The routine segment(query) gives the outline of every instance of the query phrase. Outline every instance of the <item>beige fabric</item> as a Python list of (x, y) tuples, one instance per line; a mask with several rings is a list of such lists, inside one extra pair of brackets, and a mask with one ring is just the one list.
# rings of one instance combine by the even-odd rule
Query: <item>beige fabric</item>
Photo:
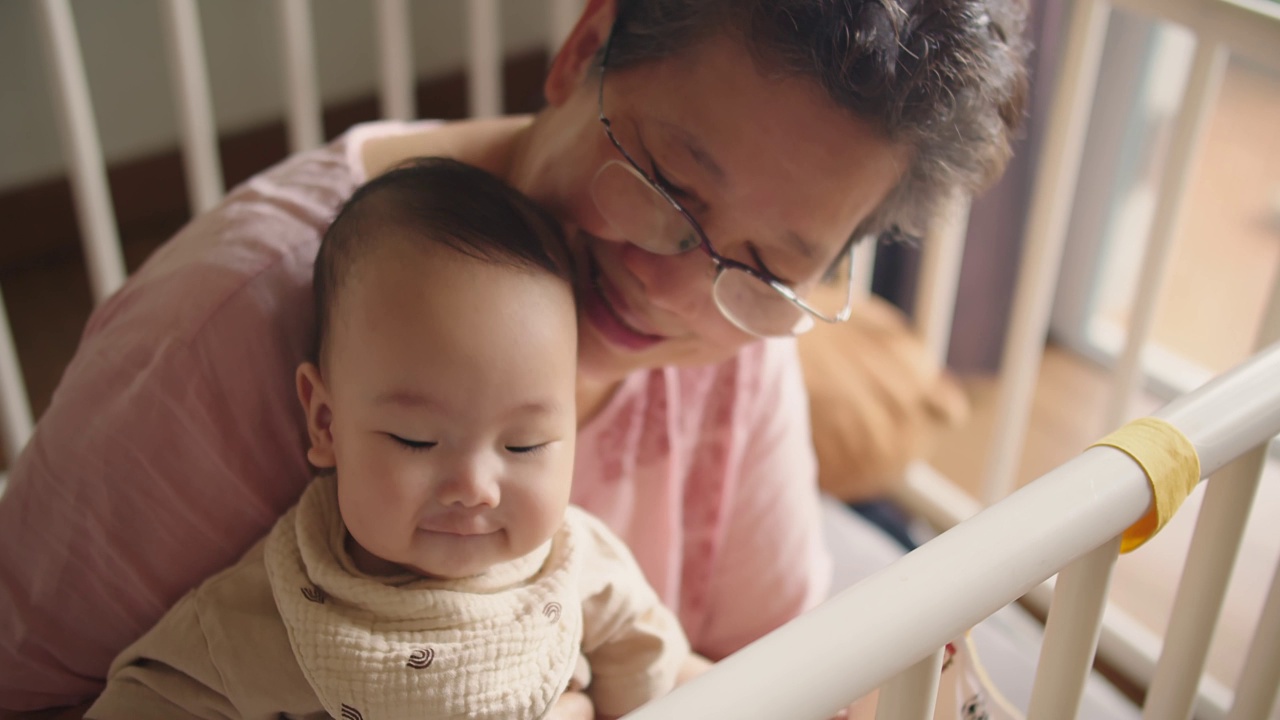
[(311, 485), (296, 507), (285, 515), (269, 535), (265, 551), (266, 572), (300, 667), (330, 715), (336, 718), (401, 719), (426, 717), (446, 719), (506, 720), (523, 712), (539, 718), (567, 686), (582, 642), (581, 605), (577, 602), (573, 571), (578, 566), (574, 536), (567, 522), (554, 539), (530, 555), (493, 567), (479, 576), (454, 582), (408, 576), (386, 579), (363, 576), (344, 551), (345, 534), (338, 510), (335, 480), (323, 477)]
[[(380, 719), (408, 708), (416, 718), (477, 717), (536, 718), (557, 697), (584, 656), (591, 669), (588, 691), (600, 715), (621, 715), (670, 690), (689, 646), (675, 619), (645, 581), (626, 547), (595, 518), (570, 507), (563, 529), (538, 553), (475, 578), (451, 583), (410, 576), (373, 579), (358, 573), (342, 548), (343, 529), (336, 515), (331, 481), (315, 481), (295, 510), (239, 562), (183, 598), (151, 631), (114, 660), (106, 689), (86, 718), (346, 718)], [(297, 567), (277, 567), (293, 545)], [(303, 581), (293, 573), (299, 566), (309, 573), (314, 565), (321, 570)], [(393, 595), (419, 597), (421, 610)], [(480, 629), (482, 616), (496, 623), (487, 635)], [(277, 543), (270, 566), (263, 549)], [(576, 640), (571, 646), (558, 645), (566, 635)], [(281, 579), (274, 592), (269, 573)], [(510, 683), (514, 671), (522, 690)], [(533, 643), (557, 645), (549, 651)], [(296, 655), (291, 636), (300, 639)]]

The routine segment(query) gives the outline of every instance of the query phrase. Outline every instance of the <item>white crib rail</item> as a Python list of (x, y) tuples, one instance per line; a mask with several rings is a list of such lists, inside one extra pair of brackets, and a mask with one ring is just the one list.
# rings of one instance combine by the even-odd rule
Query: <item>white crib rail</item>
[(1276, 706), (1277, 694), (1280, 690), (1280, 569), (1276, 570), (1261, 617), (1236, 691), (1235, 700), (1227, 720), (1255, 720), (1263, 718)]
[(1056, 88), (1052, 112), (1038, 166), (1013, 307), (1013, 313), (1001, 363), (1001, 381), (998, 389), (994, 441), (986, 473), (983, 499), (989, 504), (1002, 498), (1014, 487), (1017, 464), (1022, 452), (1041, 355), (1048, 328), (1049, 314), (1083, 147), (1087, 121), (1092, 104), (1109, 7), (1103, 0), (1080, 0), (1073, 5), (1066, 50)]
[(469, 55), (468, 90), (469, 114), (473, 117), (496, 117), (502, 113), (502, 78), (500, 17), (496, 0), (469, 0), (467, 6), (468, 13)]
[(950, 198), (929, 232), (929, 237), (923, 244), (919, 283), (915, 301), (916, 328), (933, 358), (944, 366), (949, 346), (956, 296), (965, 244), (971, 199), (964, 193)]
[(1222, 43), (1201, 39), (1197, 48), (1188, 84), (1177, 117), (1170, 147), (1171, 155), (1162, 173), (1158, 200), (1143, 262), (1133, 312), (1129, 322), (1125, 346), (1113, 374), (1113, 382), (1103, 432), (1118, 426), (1129, 419), (1130, 408), (1139, 391), (1144, 375), (1142, 356), (1156, 318), (1159, 300), (1171, 269), (1175, 241), (1186, 213), (1188, 191), (1207, 126), (1218, 96), (1229, 53)]
[(379, 53), (381, 114), (384, 119), (410, 120), (416, 116), (416, 107), (408, 0), (376, 0), (374, 6), (377, 24), (377, 42)]
[(76, 29), (68, 0), (41, 0), (37, 7), (40, 19), (40, 30), (47, 66), (52, 75), (56, 115), (67, 162), (94, 299), (101, 301), (123, 283), (126, 273), (99, 140), (95, 123)]
[(881, 688), (877, 708), (876, 720), (931, 720), (934, 715), (944, 658), (944, 649), (939, 649), (906, 670), (892, 678)]
[[(30, 436), (33, 425), (32, 415), (6, 312), (2, 294), (0, 294), (0, 442), (7, 459), (15, 458)], [(0, 492), (4, 486), (0, 484)]]
[(322, 112), (313, 40), (310, 0), (277, 0), (276, 5), (281, 41), (283, 80), (287, 93), (287, 122), (290, 152), (295, 153), (319, 146), (323, 140)]
[(216, 124), (214, 118), (198, 11), (195, 0), (160, 0), (166, 46), (170, 62), (170, 76), (177, 105), (189, 201), (192, 214), (199, 214), (211, 208), (219, 202), (224, 192), (224, 184), (219, 156)]
[[(957, 526), (888, 567), (716, 665), (702, 677), (628, 716), (634, 720), (725, 717), (740, 720), (820, 720), (915, 664), (1077, 558), (1111, 541), (1146, 512), (1153, 493), (1139, 465), (1122, 452), (1101, 446), (1089, 450)], [(1232, 371), (1153, 414), (1179, 428), (1195, 446), (1207, 475), (1280, 433), (1280, 344), (1276, 344)], [(1069, 717), (1054, 711), (1049, 717)]]

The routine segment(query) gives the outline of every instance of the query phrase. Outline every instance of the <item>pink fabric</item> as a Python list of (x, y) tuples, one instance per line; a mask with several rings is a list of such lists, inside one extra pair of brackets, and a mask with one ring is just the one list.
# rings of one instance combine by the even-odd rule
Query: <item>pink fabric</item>
[[(80, 702), (97, 694), (112, 657), (147, 630), (187, 590), (234, 561), (297, 499), (309, 478), (302, 449), (305, 434), (293, 387), (293, 371), (312, 341), (311, 268), (322, 229), (363, 175), (350, 161), (360, 137), (407, 126), (386, 124), (366, 127), (331, 146), (295, 157), (236, 188), (218, 208), (194, 220), (151, 258), (123, 289), (96, 310), (48, 410), (10, 473), (10, 487), (0, 503), (0, 707), (21, 710)], [(792, 342), (753, 345), (722, 366), (691, 369), (660, 369), (631, 376), (598, 416), (580, 432), (573, 501), (599, 516), (627, 542), (662, 599), (678, 613), (696, 651), (720, 658), (822, 600), (830, 572), (820, 535), (814, 465), (799, 367)]]

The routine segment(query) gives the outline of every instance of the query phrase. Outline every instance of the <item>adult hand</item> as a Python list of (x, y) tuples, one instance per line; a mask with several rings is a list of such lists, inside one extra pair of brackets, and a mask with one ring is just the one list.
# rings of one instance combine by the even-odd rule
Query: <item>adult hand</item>
[(909, 461), (928, 455), (940, 431), (961, 424), (970, 413), (967, 399), (959, 385), (932, 357), (896, 308), (874, 296), (856, 302), (851, 319), (844, 324), (819, 326), (799, 339), (799, 352), (809, 393), (811, 422), (819, 466), (819, 481), (823, 490), (846, 501), (865, 500), (885, 494), (901, 477)]

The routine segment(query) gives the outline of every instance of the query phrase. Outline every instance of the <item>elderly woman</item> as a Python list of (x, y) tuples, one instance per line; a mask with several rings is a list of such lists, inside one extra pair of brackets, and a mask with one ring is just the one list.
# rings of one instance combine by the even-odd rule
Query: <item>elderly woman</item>
[[(220, 206), (191, 222), (94, 314), (48, 411), (14, 467), (0, 515), (0, 707), (22, 710), (82, 703), (98, 693), (107, 664), (188, 589), (237, 558), (296, 500), (309, 477), (293, 395), (292, 372), (313, 341), (309, 284), (320, 233), (358, 183), (412, 156), (446, 155), (490, 171), (541, 203), (563, 223), (574, 253), (579, 320), (578, 445), (573, 501), (603, 519), (628, 545), (702, 657), (719, 660), (823, 600), (830, 571), (817, 518), (816, 466), (795, 335), (848, 318), (851, 302), (850, 246), (857, 239), (921, 227), (938, 201), (955, 189), (977, 190), (1001, 173), (1024, 99), (1022, 7), (1003, 0), (591, 0), (557, 55), (545, 81), (546, 108), (531, 118), (363, 125), (327, 147), (295, 157), (234, 189)], [(591, 716), (580, 695), (565, 697), (563, 717)]]

